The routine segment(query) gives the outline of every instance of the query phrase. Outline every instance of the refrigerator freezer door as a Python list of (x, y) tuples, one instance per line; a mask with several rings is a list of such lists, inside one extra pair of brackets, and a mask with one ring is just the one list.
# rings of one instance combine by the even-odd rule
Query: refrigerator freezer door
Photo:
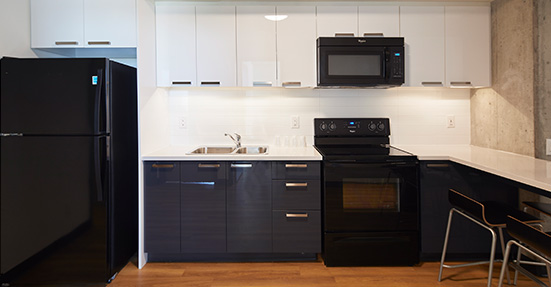
[[(0, 133), (18, 133), (36, 135), (96, 135), (105, 133), (105, 75), (107, 59), (102, 58), (90, 59), (77, 59), (73, 58), (59, 59), (18, 59), (5, 57), (0, 61), (1, 71), (1, 112)], [(99, 94), (102, 99), (96, 99)]]
[[(85, 282), (107, 282), (106, 265), (107, 259), (106, 202), (98, 201), (95, 170), (96, 154), (103, 174), (103, 186), (108, 177), (105, 159), (105, 137), (72, 136), (68, 137), (52, 136), (0, 137), (1, 161), (1, 239), (0, 280), (9, 282), (15, 286), (33, 284), (69, 284)], [(25, 261), (25, 272), (18, 275), (15, 266)], [(100, 153), (96, 153), (98, 146)]]

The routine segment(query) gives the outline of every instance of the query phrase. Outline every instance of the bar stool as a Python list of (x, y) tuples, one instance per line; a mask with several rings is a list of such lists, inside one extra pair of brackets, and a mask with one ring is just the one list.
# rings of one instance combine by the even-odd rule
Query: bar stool
[[(507, 232), (514, 238), (507, 243), (503, 264), (500, 275), (498, 286), (502, 286), (504, 274), (509, 265), (514, 268), (516, 272), (519, 272), (525, 275), (541, 286), (551, 286), (551, 274), (550, 270), (551, 260), (551, 235), (525, 223), (509, 215), (506, 222)], [(520, 256), (521, 250), (526, 252), (541, 260), (545, 264), (547, 271), (547, 276), (549, 281), (549, 285), (547, 285), (534, 275), (522, 267), (518, 259)], [(517, 260), (509, 264), (508, 261), (512, 245), (516, 245), (519, 249), (518, 251)]]
[[(498, 231), (503, 254), (505, 251), (505, 247), (502, 229), (506, 227), (506, 221), (507, 215), (511, 215), (526, 223), (541, 223), (540, 219), (514, 208), (498, 202), (491, 201), (483, 202), (479, 202), (471, 198), (452, 189), (448, 190), (448, 197), (449, 201), (452, 206), (450, 210), (442, 254), (438, 279), (439, 283), (442, 278), (443, 268), (457, 268), (485, 264), (489, 264), (488, 279), (488, 287), (491, 287), (493, 264), (495, 260), (495, 250), (497, 241), (495, 229)], [(492, 240), (489, 260), (455, 265), (446, 265), (444, 264), (452, 219), (454, 213), (461, 215), (487, 230), (491, 233)], [(508, 278), (509, 282), (509, 275), (507, 272)]]

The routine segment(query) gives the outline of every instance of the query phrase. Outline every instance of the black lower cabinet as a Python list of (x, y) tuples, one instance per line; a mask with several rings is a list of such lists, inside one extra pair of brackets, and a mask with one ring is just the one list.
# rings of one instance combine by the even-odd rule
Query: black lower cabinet
[(145, 186), (144, 191), (144, 246), (145, 252), (162, 253), (179, 253), (180, 251), (180, 179), (180, 164), (177, 162), (144, 162), (144, 182)]
[(221, 253), (226, 252), (226, 182), (225, 178), (226, 166), (224, 162), (181, 162), (181, 253)]
[[(420, 191), (421, 253), (421, 261), (439, 261), (441, 256), (446, 229), (451, 205), (448, 200), (448, 192), (450, 188), (469, 196), (478, 201), (497, 200), (514, 206), (518, 205), (518, 189), (502, 181), (499, 177), (459, 164), (448, 161), (421, 161), (421, 168)], [(458, 214), (454, 214), (449, 239), (446, 260), (476, 260), (488, 258), (491, 246), (491, 236), (489, 232), (471, 221)], [(499, 243), (495, 253), (500, 255), (501, 251)]]
[(271, 206), (272, 202), (271, 195), (271, 162), (231, 162), (228, 164), (227, 181), (227, 251), (234, 253), (267, 253), (272, 252), (272, 219)]

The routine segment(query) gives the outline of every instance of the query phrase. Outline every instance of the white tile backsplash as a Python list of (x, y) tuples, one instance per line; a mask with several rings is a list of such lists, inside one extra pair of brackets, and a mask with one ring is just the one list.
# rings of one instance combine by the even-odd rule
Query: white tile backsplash
[[(391, 119), (391, 143), (396, 144), (470, 144), (470, 91), (466, 89), (424, 88), (364, 89), (287, 89), (267, 88), (241, 89), (237, 88), (221, 89), (181, 89), (165, 89), (168, 95), (169, 135), (171, 145), (194, 145), (209, 144), (232, 145), (231, 140), (223, 135), (227, 132), (241, 133), (244, 144), (275, 144), (278, 136), (280, 144), (298, 142), (304, 137), (310, 146), (313, 142), (313, 119), (317, 117), (387, 117)], [(291, 129), (291, 116), (300, 116), (300, 129)], [(447, 115), (455, 115), (456, 128), (447, 128)], [(185, 119), (187, 127), (183, 129), (179, 125), (181, 117)]]

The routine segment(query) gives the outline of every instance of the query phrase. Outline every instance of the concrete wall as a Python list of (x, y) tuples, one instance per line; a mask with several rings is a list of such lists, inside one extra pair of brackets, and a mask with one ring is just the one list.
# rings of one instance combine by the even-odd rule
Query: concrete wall
[(535, 54), (535, 97), (534, 101), (535, 113), (535, 154), (537, 158), (551, 160), (551, 156), (545, 154), (545, 145), (546, 139), (551, 139), (551, 2), (548, 0), (535, 0), (535, 19), (536, 23), (535, 32), (535, 42), (536, 47)]
[(494, 0), (492, 6), (492, 88), (473, 90), (471, 96), (471, 143), (478, 146), (487, 147), (526, 155), (534, 156), (534, 52), (533, 35), (534, 31), (533, 18), (534, 5), (532, 1), (526, 0)]

